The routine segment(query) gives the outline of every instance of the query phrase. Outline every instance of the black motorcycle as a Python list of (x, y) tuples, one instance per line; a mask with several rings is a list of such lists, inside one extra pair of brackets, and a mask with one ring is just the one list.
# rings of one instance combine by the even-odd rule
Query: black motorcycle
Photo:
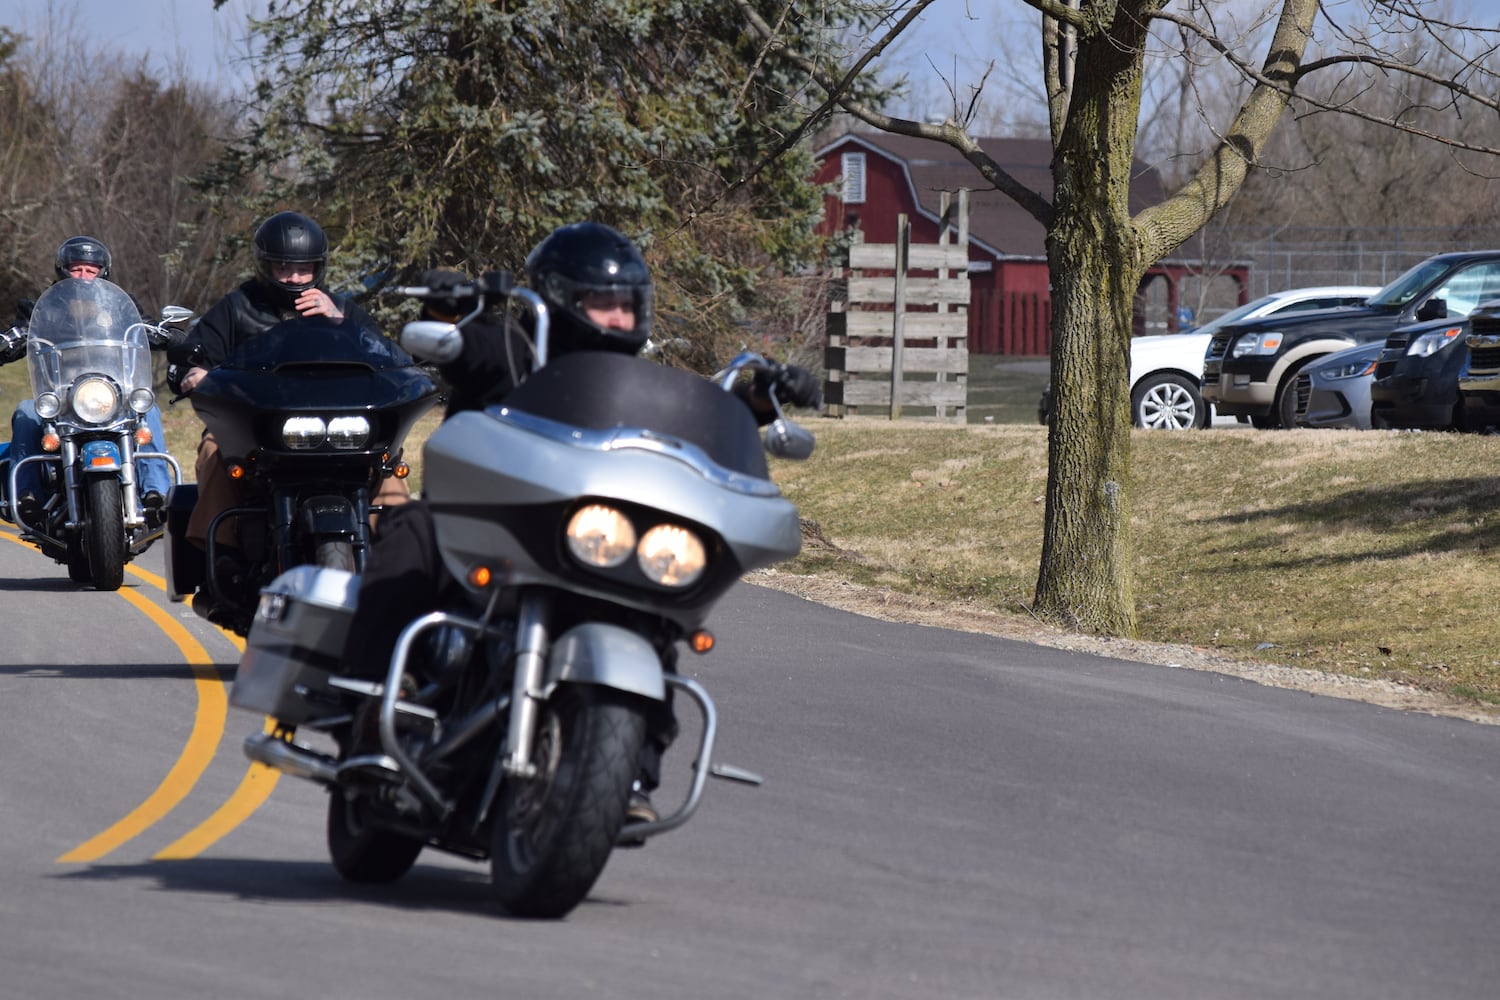
[[(169, 597), (176, 602), (192, 596), (194, 609), (209, 620), (243, 635), (248, 634), (261, 587), (284, 571), (303, 564), (359, 572), (368, 550), (371, 500), (386, 475), (405, 476), (409, 470), (402, 458), (402, 443), (416, 421), (441, 399), (437, 385), (397, 343), (352, 322), (311, 316), (284, 322), (245, 342), (200, 381), (188, 398), (207, 430), (213, 434), (228, 472), (240, 488), (241, 503), (218, 514), (209, 527), (206, 551), (186, 539), (187, 523), (199, 496), (196, 483), (175, 487), (167, 503), (167, 576)], [(232, 521), (239, 544), (232, 549), (217, 538), (224, 521)]]

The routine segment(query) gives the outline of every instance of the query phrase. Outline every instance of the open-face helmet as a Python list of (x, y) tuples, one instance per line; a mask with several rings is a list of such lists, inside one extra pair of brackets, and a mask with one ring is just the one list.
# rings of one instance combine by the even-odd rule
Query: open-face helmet
[[(528, 255), (525, 266), (532, 289), (548, 304), (551, 318), (549, 352), (554, 355), (582, 350), (600, 350), (634, 354), (640, 351), (650, 335), (653, 315), (653, 286), (648, 267), (638, 248), (631, 240), (609, 226), (591, 221), (561, 226), (542, 240)], [(634, 325), (627, 329), (595, 322), (586, 309), (591, 300), (611, 299), (633, 313)]]

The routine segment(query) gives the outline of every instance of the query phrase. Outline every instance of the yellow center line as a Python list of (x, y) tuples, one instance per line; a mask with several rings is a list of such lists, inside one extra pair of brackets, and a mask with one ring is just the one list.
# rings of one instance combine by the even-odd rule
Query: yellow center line
[[(182, 625), (153, 602), (127, 588), (115, 592), (136, 607), (176, 644), (193, 673), (198, 703), (192, 730), (180, 756), (158, 787), (139, 806), (115, 824), (59, 857), (58, 863), (95, 862), (159, 822), (186, 797), (207, 768), (224, 733), (228, 707), (225, 686), (210, 655)], [(252, 814), (271, 794), (281, 773), (253, 763), (235, 791), (208, 819), (156, 855), (154, 860), (191, 858), (202, 852)], [(125, 567), (130, 574), (164, 592), (167, 582), (159, 575), (134, 566)], [(0, 536), (31, 549), (11, 530), (0, 530)], [(227, 632), (223, 633), (242, 652), (244, 641)]]

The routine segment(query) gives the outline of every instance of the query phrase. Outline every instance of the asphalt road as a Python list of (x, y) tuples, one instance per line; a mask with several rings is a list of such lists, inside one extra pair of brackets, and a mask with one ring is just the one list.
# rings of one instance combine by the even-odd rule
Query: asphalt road
[(701, 998), (1351, 998), (1494, 998), (1500, 991), (1500, 729), (1278, 690), (1223, 676), (1119, 661), (968, 634), (871, 621), (747, 585), (734, 592), (714, 621), (719, 650), (684, 664), (718, 699), (721, 759), (766, 775), (761, 789), (712, 783), (697, 819), (638, 851), (618, 851), (589, 899), (561, 923), (510, 920), (489, 905), (483, 867), (429, 852), (401, 883), (375, 890), (342, 884), (326, 861), (323, 791), (246, 765), (239, 745), (262, 721), (223, 704), (236, 647), (161, 593), (159, 548), (144, 556), (120, 593), (96, 593), (67, 584), (63, 568), (0, 534), (0, 586), (8, 627), (0, 662), (0, 997), (33, 1000), (312, 997)]

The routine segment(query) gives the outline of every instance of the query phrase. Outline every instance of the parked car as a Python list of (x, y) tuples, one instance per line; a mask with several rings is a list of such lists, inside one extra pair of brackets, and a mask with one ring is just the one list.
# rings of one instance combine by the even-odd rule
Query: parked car
[(1371, 388), (1377, 359), (1385, 348), (1385, 342), (1376, 340), (1334, 353), (1306, 366), (1295, 377), (1296, 425), (1306, 427), (1371, 429)]
[(1470, 320), (1443, 320), (1400, 328), (1389, 336), (1377, 361), (1373, 381), (1370, 388), (1373, 426), (1379, 428), (1412, 429), (1470, 429), (1459, 390), (1459, 378), (1470, 362), (1468, 340)]
[(1461, 406), (1466, 429), (1481, 431), (1500, 426), (1500, 302), (1488, 302), (1470, 316), (1470, 330), (1466, 338), (1469, 355), (1467, 371), (1460, 376), (1458, 384)]
[(1291, 427), (1296, 425), (1296, 394), (1292, 391), (1297, 373), (1318, 359), (1357, 344), (1386, 339), (1394, 330), (1418, 322), (1463, 318), (1481, 302), (1500, 296), (1500, 250), (1441, 254), (1431, 257), (1401, 275), (1359, 307), (1315, 312), (1235, 323), (1213, 335), (1204, 364), (1202, 396), (1221, 413), (1247, 417), (1257, 427)]
[[(1207, 427), (1212, 419), (1212, 409), (1204, 403), (1200, 390), (1205, 354), (1214, 333), (1228, 325), (1261, 317), (1359, 304), (1380, 289), (1373, 286), (1323, 286), (1278, 291), (1241, 305), (1199, 327), (1184, 333), (1136, 337), (1131, 340), (1131, 391), (1132, 421), (1135, 426), (1152, 429), (1186, 429)], [(1050, 411), (1050, 389), (1044, 389), (1039, 404), (1039, 422), (1047, 423)]]

